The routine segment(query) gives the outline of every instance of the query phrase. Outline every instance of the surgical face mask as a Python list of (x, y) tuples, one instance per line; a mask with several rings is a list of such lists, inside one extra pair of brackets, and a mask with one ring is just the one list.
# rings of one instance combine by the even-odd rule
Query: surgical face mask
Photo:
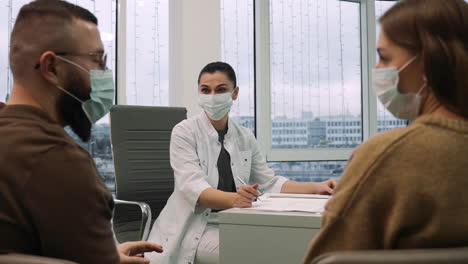
[(222, 119), (225, 115), (229, 113), (230, 110), (233, 103), (232, 96), (234, 92), (237, 88), (235, 88), (231, 94), (231, 92), (219, 94), (211, 95), (199, 94), (199, 105), (207, 114), (212, 120), (218, 120)]
[(421, 93), (425, 86), (425, 83), (417, 93), (402, 94), (398, 88), (399, 78), (399, 74), (417, 58), (413, 57), (399, 70), (395, 67), (377, 69), (373, 69), (372, 76), (372, 85), (379, 99), (389, 112), (390, 112), (396, 117), (401, 119), (412, 120), (416, 119), (419, 113), (422, 98)]
[(109, 112), (110, 109), (113, 104), (113, 102), (115, 95), (115, 90), (112, 71), (108, 69), (106, 70), (87, 70), (81, 66), (69, 60), (59, 56), (56, 56), (60, 59), (71, 64), (76, 66), (90, 75), (90, 80), (91, 88), (90, 99), (85, 101), (81, 100), (66, 90), (59, 86), (56, 87), (63, 91), (81, 103), (82, 108), (91, 124), (95, 123)]

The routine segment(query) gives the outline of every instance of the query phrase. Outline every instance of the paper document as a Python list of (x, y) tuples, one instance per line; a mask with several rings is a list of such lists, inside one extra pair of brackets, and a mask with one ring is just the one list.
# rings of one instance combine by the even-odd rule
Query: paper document
[(304, 195), (300, 194), (293, 196), (290, 195), (266, 194), (260, 197), (260, 201), (253, 202), (252, 207), (243, 209), (250, 210), (262, 210), (267, 211), (290, 212), (294, 211), (301, 212), (322, 213), (328, 200), (330, 196), (326, 196), (320, 195), (315, 198), (310, 195)]
[(330, 195), (309, 194), (299, 194), (281, 193), (266, 193), (265, 196), (269, 198), (296, 198), (315, 199), (328, 199), (332, 196)]

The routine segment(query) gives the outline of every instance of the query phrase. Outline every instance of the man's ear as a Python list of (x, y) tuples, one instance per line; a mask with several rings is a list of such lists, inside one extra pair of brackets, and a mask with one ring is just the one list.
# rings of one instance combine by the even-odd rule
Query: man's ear
[(50, 82), (50, 83), (54, 85), (58, 85), (59, 83), (58, 75), (56, 65), (57, 67), (57, 59), (55, 53), (50, 51), (47, 51), (42, 54), (39, 60), (39, 66), (40, 64), (39, 70), (43, 78)]
[(232, 98), (233, 100), (237, 100), (239, 91), (239, 87), (237, 86), (233, 94)]

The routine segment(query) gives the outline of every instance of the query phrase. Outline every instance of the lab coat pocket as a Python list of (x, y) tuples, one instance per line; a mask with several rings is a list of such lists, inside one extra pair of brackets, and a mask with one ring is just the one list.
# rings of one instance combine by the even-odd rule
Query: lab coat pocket
[(204, 160), (200, 160), (199, 163), (200, 166), (202, 170), (205, 174), (206, 175), (208, 175), (208, 163), (206, 159), (202, 159)]
[(250, 177), (251, 169), (251, 157), (252, 159), (251, 151), (249, 150), (247, 151), (241, 151), (240, 154), (240, 177), (248, 181)]

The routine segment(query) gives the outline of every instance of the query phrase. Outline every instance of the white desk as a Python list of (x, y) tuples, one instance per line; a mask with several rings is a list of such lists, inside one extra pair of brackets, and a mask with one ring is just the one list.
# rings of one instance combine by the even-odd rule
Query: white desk
[(235, 209), (229, 209), (219, 213), (220, 219), (220, 264), (227, 264), (251, 263), (260, 264), (290, 264), (301, 263), (308, 247), (310, 241), (318, 232), (321, 225), (321, 216), (317, 214), (294, 212), (274, 212), (258, 211)]

